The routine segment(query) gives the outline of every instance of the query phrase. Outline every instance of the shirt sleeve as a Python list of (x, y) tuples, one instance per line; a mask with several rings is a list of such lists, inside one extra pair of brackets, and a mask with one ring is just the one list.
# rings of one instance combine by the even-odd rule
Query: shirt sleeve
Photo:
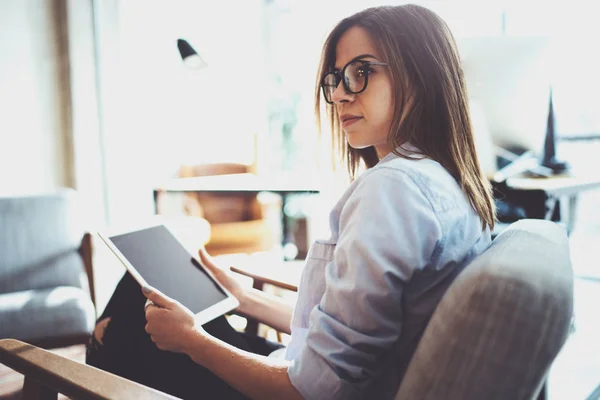
[(295, 388), (307, 399), (362, 398), (364, 389), (381, 373), (386, 356), (390, 354), (402, 330), (402, 297), (403, 287), (415, 270), (424, 268), (430, 261), (442, 237), (442, 229), (430, 202), (412, 179), (402, 171), (380, 168), (367, 175), (345, 204), (340, 217), (339, 237), (333, 259), (326, 267), (326, 291), (319, 304), (311, 311), (310, 326), (305, 347), (288, 369), (288, 375)]

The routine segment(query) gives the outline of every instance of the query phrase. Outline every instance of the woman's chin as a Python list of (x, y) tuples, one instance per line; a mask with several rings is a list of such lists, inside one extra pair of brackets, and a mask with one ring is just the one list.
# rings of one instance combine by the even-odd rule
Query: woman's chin
[(356, 150), (358, 150), (366, 148), (372, 146), (372, 144), (359, 142), (356, 141), (347, 136), (347, 142), (350, 147)]

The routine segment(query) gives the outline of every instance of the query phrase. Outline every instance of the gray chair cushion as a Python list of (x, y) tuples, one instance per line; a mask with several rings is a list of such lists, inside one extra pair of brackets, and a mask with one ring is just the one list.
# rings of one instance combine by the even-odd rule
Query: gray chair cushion
[(83, 289), (89, 293), (89, 286), (81, 257), (78, 252), (73, 250), (62, 254), (57, 254), (53, 258), (48, 259), (43, 262), (29, 265), (19, 270), (14, 270), (9, 274), (4, 274), (0, 279), (0, 294), (32, 289), (42, 289), (60, 286), (71, 286)]
[(88, 336), (93, 329), (95, 321), (94, 307), (88, 293), (78, 288), (65, 286), (41, 290), (30, 290), (4, 294), (0, 294), (0, 338), (13, 338), (29, 342), (35, 342), (49, 338)]
[(490, 248), (477, 258), (464, 270), (450, 287), (440, 303), (426, 329), (397, 393), (396, 399), (459, 399), (463, 400), (488, 399), (531, 399), (537, 392), (551, 364), (567, 338), (573, 305), (573, 277), (566, 234), (563, 228), (552, 222), (539, 220), (523, 220), (512, 225), (495, 239)]
[(74, 286), (87, 289), (87, 281), (83, 264), (77, 252), (83, 233), (80, 223), (75, 191), (63, 188), (55, 193), (32, 196), (8, 197), (0, 197), (0, 294), (24, 290), (57, 286)]

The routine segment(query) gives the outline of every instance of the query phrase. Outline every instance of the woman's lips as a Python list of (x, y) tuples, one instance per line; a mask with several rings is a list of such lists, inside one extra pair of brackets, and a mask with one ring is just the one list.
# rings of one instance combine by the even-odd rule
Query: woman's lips
[(349, 126), (362, 119), (362, 117), (352, 117), (348, 118), (345, 118), (342, 122), (342, 128), (345, 128)]

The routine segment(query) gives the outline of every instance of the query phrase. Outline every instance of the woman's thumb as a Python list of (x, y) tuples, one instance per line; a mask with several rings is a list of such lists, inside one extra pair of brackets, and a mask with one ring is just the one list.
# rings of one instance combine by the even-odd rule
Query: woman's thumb
[(147, 286), (143, 286), (142, 291), (146, 298), (148, 299), (158, 306), (164, 308), (169, 308), (173, 304), (173, 300), (166, 296), (158, 290), (152, 287)]

